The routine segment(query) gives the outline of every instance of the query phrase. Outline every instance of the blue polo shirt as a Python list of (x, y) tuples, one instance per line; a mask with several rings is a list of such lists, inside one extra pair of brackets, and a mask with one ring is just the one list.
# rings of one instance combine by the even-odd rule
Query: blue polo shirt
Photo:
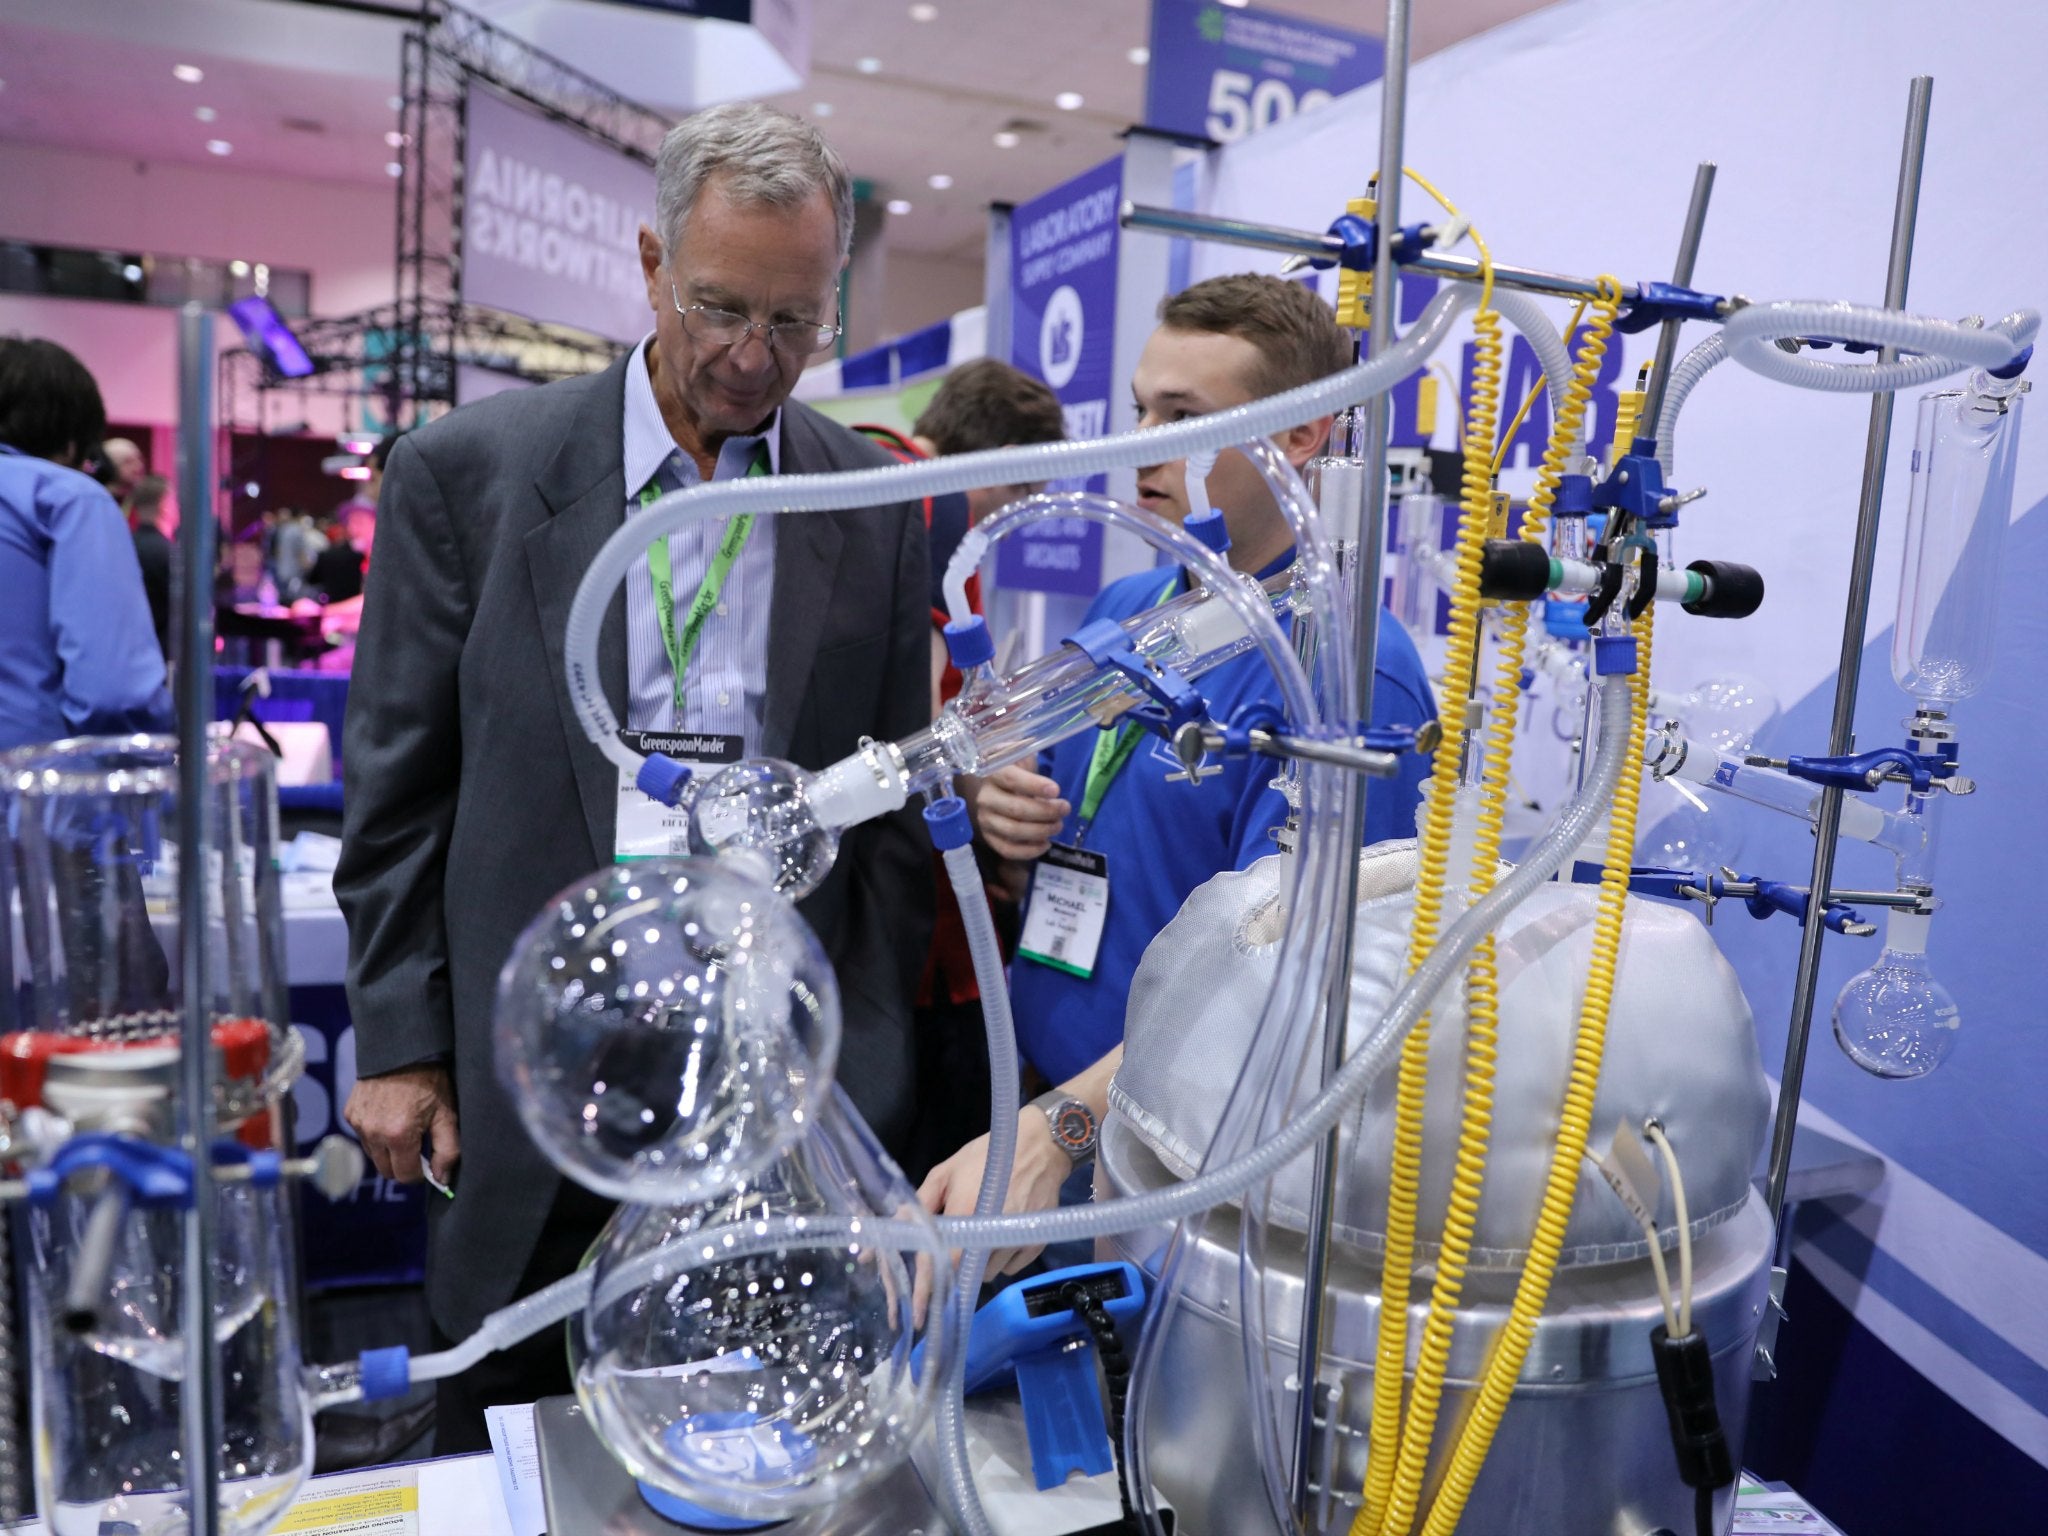
[[(1021, 1054), (1051, 1083), (1061, 1083), (1097, 1061), (1122, 1040), (1129, 987), (1142, 953), (1195, 889), (1220, 872), (1243, 868), (1276, 849), (1271, 833), (1287, 819), (1285, 797), (1271, 785), (1283, 767), (1270, 758), (1227, 759), (1198, 786), (1165, 778), (1181, 766), (1167, 743), (1148, 734), (1107, 789), (1085, 845), (1108, 859), (1109, 903), (1094, 971), (1085, 979), (1019, 956), (1011, 968), (1012, 1003)], [(1432, 690), (1417, 651), (1401, 626), (1389, 619), (1380, 624), (1372, 722), (1375, 726), (1418, 725), (1435, 717)], [(1430, 758), (1410, 754), (1395, 778), (1370, 780), (1366, 802), (1365, 843), (1412, 836)], [(1254, 651), (1203, 675), (1196, 683), (1215, 719), (1227, 721), (1240, 706), (1259, 699), (1279, 706), (1280, 694), (1263, 654)], [(1096, 733), (1089, 730), (1060, 743), (1041, 756), (1039, 770), (1054, 779), (1073, 809), (1057, 840), (1072, 844)], [(1155, 604), (1167, 575), (1154, 569), (1120, 580), (1102, 591), (1087, 617), (1123, 620)], [(1292, 552), (1261, 576), (1286, 567)]]
[(163, 655), (158, 645), (135, 548), (120, 508), (91, 477), (0, 445), (0, 750), (73, 736), (169, 730), (173, 719)]

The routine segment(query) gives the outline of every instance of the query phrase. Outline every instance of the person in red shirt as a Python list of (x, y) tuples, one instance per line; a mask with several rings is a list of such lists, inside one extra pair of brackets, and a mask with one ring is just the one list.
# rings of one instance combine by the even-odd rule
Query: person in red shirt
[[(916, 1074), (920, 1112), (915, 1143), (908, 1151), (905, 1172), (917, 1183), (933, 1165), (989, 1127), (988, 1063), (984, 1023), (961, 916), (950, 883), (934, 857), (937, 918), (916, 1007)], [(1058, 397), (1044, 383), (997, 359), (978, 359), (951, 372), (907, 436), (884, 426), (856, 427), (906, 460), (1062, 440), (1065, 423)], [(1017, 484), (925, 499), (933, 617), (933, 712), (957, 694), (962, 678), (949, 660), (941, 632), (948, 618), (941, 586), (946, 567), (967, 528), (1040, 487)], [(1015, 899), (993, 883), (990, 897), (999, 905), (999, 923)], [(993, 876), (998, 862), (985, 845), (976, 847)], [(968, 581), (970, 603), (980, 612), (978, 580)]]

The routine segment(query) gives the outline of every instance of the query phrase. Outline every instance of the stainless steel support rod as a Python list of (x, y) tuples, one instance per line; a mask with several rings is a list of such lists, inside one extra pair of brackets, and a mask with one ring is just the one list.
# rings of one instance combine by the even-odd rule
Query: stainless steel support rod
[[(1291, 1492), (1295, 1516), (1313, 1529), (1322, 1522), (1310, 1519), (1314, 1492), (1321, 1347), (1338, 1173), (1339, 1131), (1334, 1127), (1315, 1153), (1307, 1227), (1297, 1368), (1298, 1390)], [(1379, 356), (1393, 344), (1399, 308), (1394, 247), (1404, 183), (1406, 93), (1410, 45), (1410, 0), (1388, 0), (1382, 85), (1374, 279), (1370, 311), (1369, 354)], [(1389, 400), (1384, 392), (1365, 403), (1365, 501), (1352, 574), (1357, 720), (1341, 725), (1346, 734), (1369, 727), (1372, 715), (1386, 525)], [(1317, 1086), (1327, 1083), (1342, 1062), (1348, 1027), (1358, 869), (1356, 851), (1362, 839), (1367, 785), (1362, 777), (1345, 785), (1342, 826), (1345, 857), (1336, 921), (1332, 981), (1324, 1000), (1324, 1028)], [(1321, 1480), (1325, 1500), (1331, 1495), (1327, 1477)]]
[[(1672, 281), (1680, 287), (1690, 287), (1716, 173), (1714, 162), (1699, 163), (1683, 228)], [(1647, 424), (1649, 432), (1637, 431), (1639, 437), (1653, 435), (1662, 409), (1669, 374), (1676, 359), (1679, 336), (1684, 320), (1675, 316), (1661, 323), (1651, 378), (1638, 422)]]
[[(1314, 258), (1340, 259), (1344, 246), (1337, 236), (1229, 219), (1127, 201), (1121, 207), (1120, 221), (1123, 227)], [(1498, 263), (1493, 267), (1495, 285), (1531, 293), (1574, 300), (1599, 298), (1598, 279)], [(1400, 264), (1405, 271), (1476, 283), (1483, 278), (1477, 257), (1429, 249)], [(1740, 299), (1724, 299), (1718, 309), (1723, 316), (1740, 306)]]
[(211, 386), (214, 362), (213, 318), (194, 302), (179, 314), (179, 541), (182, 566), (176, 684), (179, 740), (178, 879), (182, 1015), (178, 1115), (180, 1144), (192, 1164), (193, 1202), (184, 1219), (182, 1298), (183, 1375), (179, 1394), (184, 1466), (192, 1536), (220, 1536), (218, 1495), (222, 1408), (214, 1325), (215, 1212), (210, 1150), (214, 1118), (208, 880), (211, 800), (207, 728), (212, 715), (213, 591), (216, 527)]
[[(1893, 395), (1879, 392), (1872, 399), (1858, 516), (1830, 730), (1830, 755), (1852, 752), (1861, 657), (1864, 646), (1893, 411)], [(1782, 1219), (1808, 1047), (1824, 924), (1808, 922), (1802, 931), (1766, 1186), (1768, 1209), (1774, 1225)], [(1887, 309), (1903, 309), (1907, 295), (1928, 127), (1932, 79), (1922, 75), (1911, 82), (1884, 299)], [(1816, 815), (1814, 858), (1809, 890), (1830, 891), (1844, 794), (1838, 787), (1822, 789)], [(1891, 361), (1896, 352), (1884, 349), (1879, 361)]]

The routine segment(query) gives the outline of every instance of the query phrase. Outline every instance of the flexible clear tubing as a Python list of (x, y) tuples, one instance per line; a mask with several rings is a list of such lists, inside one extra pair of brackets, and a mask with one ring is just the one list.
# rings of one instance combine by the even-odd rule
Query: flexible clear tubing
[[(1245, 1146), (1247, 1127), (1255, 1127), (1284, 1069), (1292, 1062), (1295, 1079), (1321, 1058), (1314, 1027), (1342, 951), (1334, 927), (1304, 939), (1299, 962), (1284, 948), (1269, 1010), (1278, 1027), (1256, 1035), (1203, 1162), (1220, 1165)], [(1294, 535), (1298, 559), (1314, 590), (1316, 681), (1325, 724), (1339, 730), (1359, 715), (1350, 590), (1305, 485), (1268, 441), (1245, 450), (1264, 477)], [(1124, 1427), (1125, 1458), (1134, 1510), (1149, 1531), (1162, 1529), (1149, 1473), (1145, 1426), (1149, 1421), (1151, 1388), (1182, 1298), (1186, 1260), (1204, 1220), (1198, 1213), (1181, 1220), (1161, 1261), (1133, 1369)], [(1343, 894), (1344, 821), (1340, 798), (1348, 792), (1348, 777), (1328, 768), (1302, 774), (1299, 840), (1286, 912), (1335, 911)], [(1271, 1497), (1285, 1498), (1270, 1387), (1264, 1364), (1268, 1334), (1262, 1305), (1256, 1313), (1242, 1313), (1245, 1359), (1260, 1361), (1258, 1372), (1246, 1371), (1256, 1456)], [(1263, 1184), (1246, 1198), (1241, 1237), (1249, 1240), (1264, 1211)], [(1283, 936), (1290, 945), (1304, 924), (1289, 922)]]
[(1672, 369), (1658, 420), (1655, 425), (1658, 458), (1666, 485), (1670, 484), (1674, 471), (1674, 440), (1678, 416), (1691, 392), (1707, 374), (1728, 358), (1728, 348), (1723, 332), (1717, 331), (1687, 352)]
[[(1018, 1135), (1020, 1087), (1016, 1042), (1001, 953), (981, 874), (971, 844), (945, 850), (943, 860), (961, 911), (984, 1018), (990, 1064), (991, 1114), (988, 1151), (974, 1211), (980, 1216), (1000, 1210), (1008, 1190)], [(986, 1250), (965, 1250), (949, 1302), (953, 1345), (947, 1379), (938, 1395), (938, 1448), (954, 1519), (967, 1536), (994, 1536), (993, 1529), (980, 1503), (969, 1458), (964, 1411), (964, 1380), (974, 1311), (988, 1254)]]
[[(706, 517), (862, 508), (996, 484), (1035, 483), (1157, 463), (1262, 437), (1386, 390), (1414, 371), (1445, 338), (1457, 313), (1472, 300), (1462, 289), (1450, 289), (1433, 299), (1407, 337), (1384, 355), (1305, 386), (1214, 414), (1112, 437), (979, 452), (871, 470), (713, 482), (670, 494), (627, 521), (602, 547), (584, 574), (571, 608), (563, 647), (570, 700), (589, 739), (618, 766), (636, 774), (643, 759), (618, 739), (619, 724), (602, 689), (596, 659), (598, 631), (614, 593), (648, 544)], [(1209, 569), (1208, 560), (1188, 560), (1199, 569)]]
[[(1790, 301), (1749, 305), (1728, 317), (1721, 333), (1732, 359), (1769, 378), (1797, 387), (1842, 393), (1873, 393), (1926, 385), (1968, 366), (1997, 369), (2010, 363), (2034, 338), (2041, 322), (2037, 311), (2020, 309), (1983, 328), (1867, 306), (1827, 301)], [(1778, 348), (1777, 341), (1806, 336), (1862, 342), (1920, 355), (1876, 364), (1840, 363)]]

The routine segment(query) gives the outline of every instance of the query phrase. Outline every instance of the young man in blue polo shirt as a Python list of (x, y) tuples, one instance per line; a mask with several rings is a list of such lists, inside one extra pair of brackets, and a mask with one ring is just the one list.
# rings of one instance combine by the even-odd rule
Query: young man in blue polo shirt
[[(1068, 900), (1105, 903), (1099, 944), (1032, 943), (1051, 930), (1027, 908), (1022, 948), (1012, 970), (1012, 1002), (1022, 1056), (1054, 1089), (1024, 1107), (1008, 1210), (1050, 1208), (1091, 1154), (1121, 1050), (1128, 990), (1140, 956), (1193, 890), (1220, 872), (1241, 869), (1276, 849), (1272, 834), (1287, 818), (1274, 763), (1256, 758), (1225, 761), (1196, 784), (1166, 778), (1181, 766), (1165, 743), (1133, 727), (1072, 737), (1042, 756), (1040, 774), (1015, 766), (967, 788), (982, 838), (1007, 859), (1036, 860), (1059, 848), (1034, 876), (1033, 900), (1055, 880)], [(1321, 378), (1352, 362), (1352, 342), (1312, 290), (1279, 278), (1246, 274), (1208, 280), (1166, 300), (1132, 379), (1141, 427), (1203, 415)], [(1263, 578), (1279, 575), (1294, 558), (1291, 531), (1259, 473), (1241, 454), (1220, 455), (1206, 480), (1206, 501), (1224, 515), (1233, 569)], [(1381, 624), (1373, 699), (1373, 725), (1418, 725), (1434, 717), (1433, 695), (1421, 660), (1398, 623)], [(1367, 793), (1366, 842), (1411, 836), (1429, 758), (1416, 754), (1393, 779), (1372, 781)], [(1243, 703), (1280, 697), (1266, 661), (1256, 652), (1210, 672), (1198, 684), (1214, 718), (1227, 719)], [(983, 1136), (932, 1171), (919, 1193), (928, 1208), (951, 1215), (971, 1210), (986, 1154)], [(1120, 580), (1099, 594), (1087, 618), (1124, 619), (1187, 589), (1185, 572), (1161, 567)], [(1182, 462), (1140, 470), (1139, 504), (1176, 523), (1190, 513)], [(1322, 451), (1332, 423), (1326, 415), (1277, 435), (1274, 442), (1297, 468)], [(1033, 1252), (1012, 1250), (992, 1255), (990, 1276), (1021, 1268)], [(1107, 863), (1102, 879), (1073, 870)]]

